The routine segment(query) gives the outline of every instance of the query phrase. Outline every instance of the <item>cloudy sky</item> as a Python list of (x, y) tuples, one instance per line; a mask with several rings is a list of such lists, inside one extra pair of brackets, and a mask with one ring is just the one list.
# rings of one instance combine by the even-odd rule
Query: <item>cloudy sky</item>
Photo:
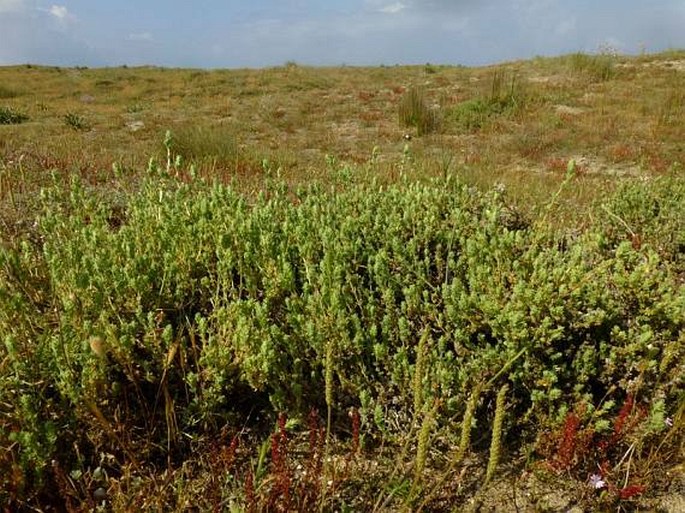
[(623, 53), (653, 52), (671, 48), (685, 48), (685, 0), (239, 0), (117, 0), (47, 0), (0, 0), (0, 65), (22, 63), (99, 66), (148, 64), (184, 67), (258, 67), (283, 64), (288, 61), (316, 65), (364, 65), (425, 63), (479, 65), (538, 55), (555, 55), (578, 51), (594, 52), (606, 45)]

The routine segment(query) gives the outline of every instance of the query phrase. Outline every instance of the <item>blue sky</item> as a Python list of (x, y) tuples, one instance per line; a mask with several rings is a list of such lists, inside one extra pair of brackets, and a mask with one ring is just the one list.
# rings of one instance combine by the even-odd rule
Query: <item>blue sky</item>
[(99, 66), (152, 64), (163, 66), (221, 68), (273, 66), (289, 61), (314, 65), (364, 65), (425, 63), (479, 65), (539, 55), (555, 55), (578, 51), (595, 52), (607, 46), (623, 53), (653, 52), (671, 48), (685, 48), (685, 0), (358, 0), (258, 0), (232, 1), (127, 0), (111, 1), (86, 0), (0, 0), (0, 65), (22, 63)]

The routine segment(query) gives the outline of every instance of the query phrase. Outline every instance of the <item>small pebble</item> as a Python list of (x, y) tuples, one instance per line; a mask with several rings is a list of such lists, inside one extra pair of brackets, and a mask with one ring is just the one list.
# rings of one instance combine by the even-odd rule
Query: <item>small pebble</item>
[(95, 500), (98, 501), (104, 501), (107, 497), (107, 492), (105, 488), (101, 487), (99, 487), (94, 491), (93, 495)]

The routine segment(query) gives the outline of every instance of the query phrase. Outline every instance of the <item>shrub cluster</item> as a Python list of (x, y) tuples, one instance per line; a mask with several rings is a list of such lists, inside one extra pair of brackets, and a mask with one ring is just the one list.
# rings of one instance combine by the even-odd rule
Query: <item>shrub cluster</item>
[[(152, 177), (121, 211), (77, 182), (45, 191), (36, 235), (0, 247), (0, 447), (1, 494), (17, 494), (40, 485), (41, 473), (55, 460), (68, 469), (75, 458), (94, 458), (103, 450), (135, 463), (183, 455), (187, 439), (216, 431), (227, 423), (241, 424), (254, 404), (303, 416), (312, 408), (360, 406), (366, 427), (381, 426), (388, 410), (410, 413), (429, 407), (437, 423), (463, 413), (473, 390), (492, 398), (506, 388), (508, 409), (516, 413), (523, 438), (535, 435), (538, 428), (563, 417), (573, 404), (584, 403), (599, 421), (629, 394), (638, 401), (660, 400), (667, 416), (684, 400), (685, 294), (668, 252), (683, 252), (679, 246), (636, 245), (612, 223), (571, 238), (551, 234), (543, 225), (530, 223), (508, 204), (501, 190), (482, 193), (450, 180), (430, 184), (356, 185), (341, 193), (312, 187), (292, 192), (276, 185), (251, 202), (227, 186)], [(633, 207), (626, 195), (608, 202), (611, 213), (630, 224), (632, 214), (646, 227), (655, 221), (653, 203), (643, 189), (643, 198)], [(668, 219), (679, 205), (662, 202), (658, 215)]]

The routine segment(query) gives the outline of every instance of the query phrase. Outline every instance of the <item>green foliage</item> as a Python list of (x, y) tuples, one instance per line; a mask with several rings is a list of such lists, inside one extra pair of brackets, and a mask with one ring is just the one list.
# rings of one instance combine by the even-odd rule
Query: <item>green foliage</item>
[(493, 73), (488, 90), (483, 92), (479, 97), (460, 103), (451, 110), (450, 117), (459, 129), (466, 131), (475, 131), (481, 129), (494, 117), (514, 114), (526, 105), (530, 100), (529, 96), (523, 89), (520, 83), (514, 75), (510, 75), (498, 69)]
[(465, 131), (475, 131), (483, 127), (489, 118), (497, 113), (497, 109), (492, 106), (487, 102), (481, 99), (473, 99), (461, 103), (452, 110), (451, 114), (452, 118), (456, 123), (458, 127)]
[(29, 119), (27, 115), (21, 113), (9, 107), (0, 107), (0, 125), (20, 124)]
[(73, 130), (82, 131), (89, 130), (90, 126), (86, 119), (82, 116), (78, 114), (71, 112), (67, 112), (63, 118), (65, 125), (73, 129)]
[(685, 230), (682, 223), (685, 218), (685, 184), (675, 174), (640, 183), (628, 182), (621, 186), (614, 195), (598, 207), (597, 225), (604, 227), (605, 238), (603, 242), (609, 248), (614, 248), (624, 241), (629, 241), (636, 246), (647, 245), (657, 251), (663, 259), (674, 264), (679, 272), (685, 272)]
[(400, 100), (399, 107), (399, 118), (400, 126), (409, 127), (415, 127), (419, 136), (436, 132), (440, 126), (440, 120), (439, 113), (437, 109), (429, 105), (424, 91), (418, 87), (412, 87), (404, 94)]
[[(67, 469), (78, 455), (70, 452), (75, 444), (92, 455), (105, 451), (150, 460), (188, 449), (186, 440), (217, 429), (232, 419), (243, 419), (256, 404), (302, 416), (313, 406), (338, 411), (360, 403), (366, 424), (384, 426), (384, 411), (409, 420), (419, 407), (432, 404), (430, 431), (465, 411), (461, 452), (468, 449), (470, 418), (493, 415), (492, 407), (478, 412), (475, 397), (492, 398), (494, 382), (510, 383), (506, 404), (514, 419), (525, 419), (524, 437), (577, 402), (595, 405), (630, 394), (664, 403), (651, 414), (651, 425), (673, 414), (683, 393), (685, 295), (673, 262), (679, 246), (671, 244), (637, 245), (621, 240), (623, 225), (639, 221), (659, 240), (669, 240), (655, 228), (664, 221), (676, 234), (683, 202), (672, 196), (683, 191), (682, 180), (655, 184), (645, 199), (623, 193), (598, 206), (598, 212), (612, 211), (608, 221), (572, 238), (554, 235), (542, 223), (530, 224), (508, 204), (501, 190), (480, 193), (450, 179), (429, 184), (351, 185), (346, 191), (323, 191), (315, 186), (294, 191), (277, 182), (251, 202), (229, 187), (196, 181), (183, 182), (152, 173), (113, 222), (114, 203), (78, 183), (44, 189), (36, 233), (31, 239), (7, 241), (0, 249), (0, 396), (0, 442), (9, 458), (39, 473), (50, 459), (59, 459)], [(55, 431), (72, 440), (56, 442)]]

